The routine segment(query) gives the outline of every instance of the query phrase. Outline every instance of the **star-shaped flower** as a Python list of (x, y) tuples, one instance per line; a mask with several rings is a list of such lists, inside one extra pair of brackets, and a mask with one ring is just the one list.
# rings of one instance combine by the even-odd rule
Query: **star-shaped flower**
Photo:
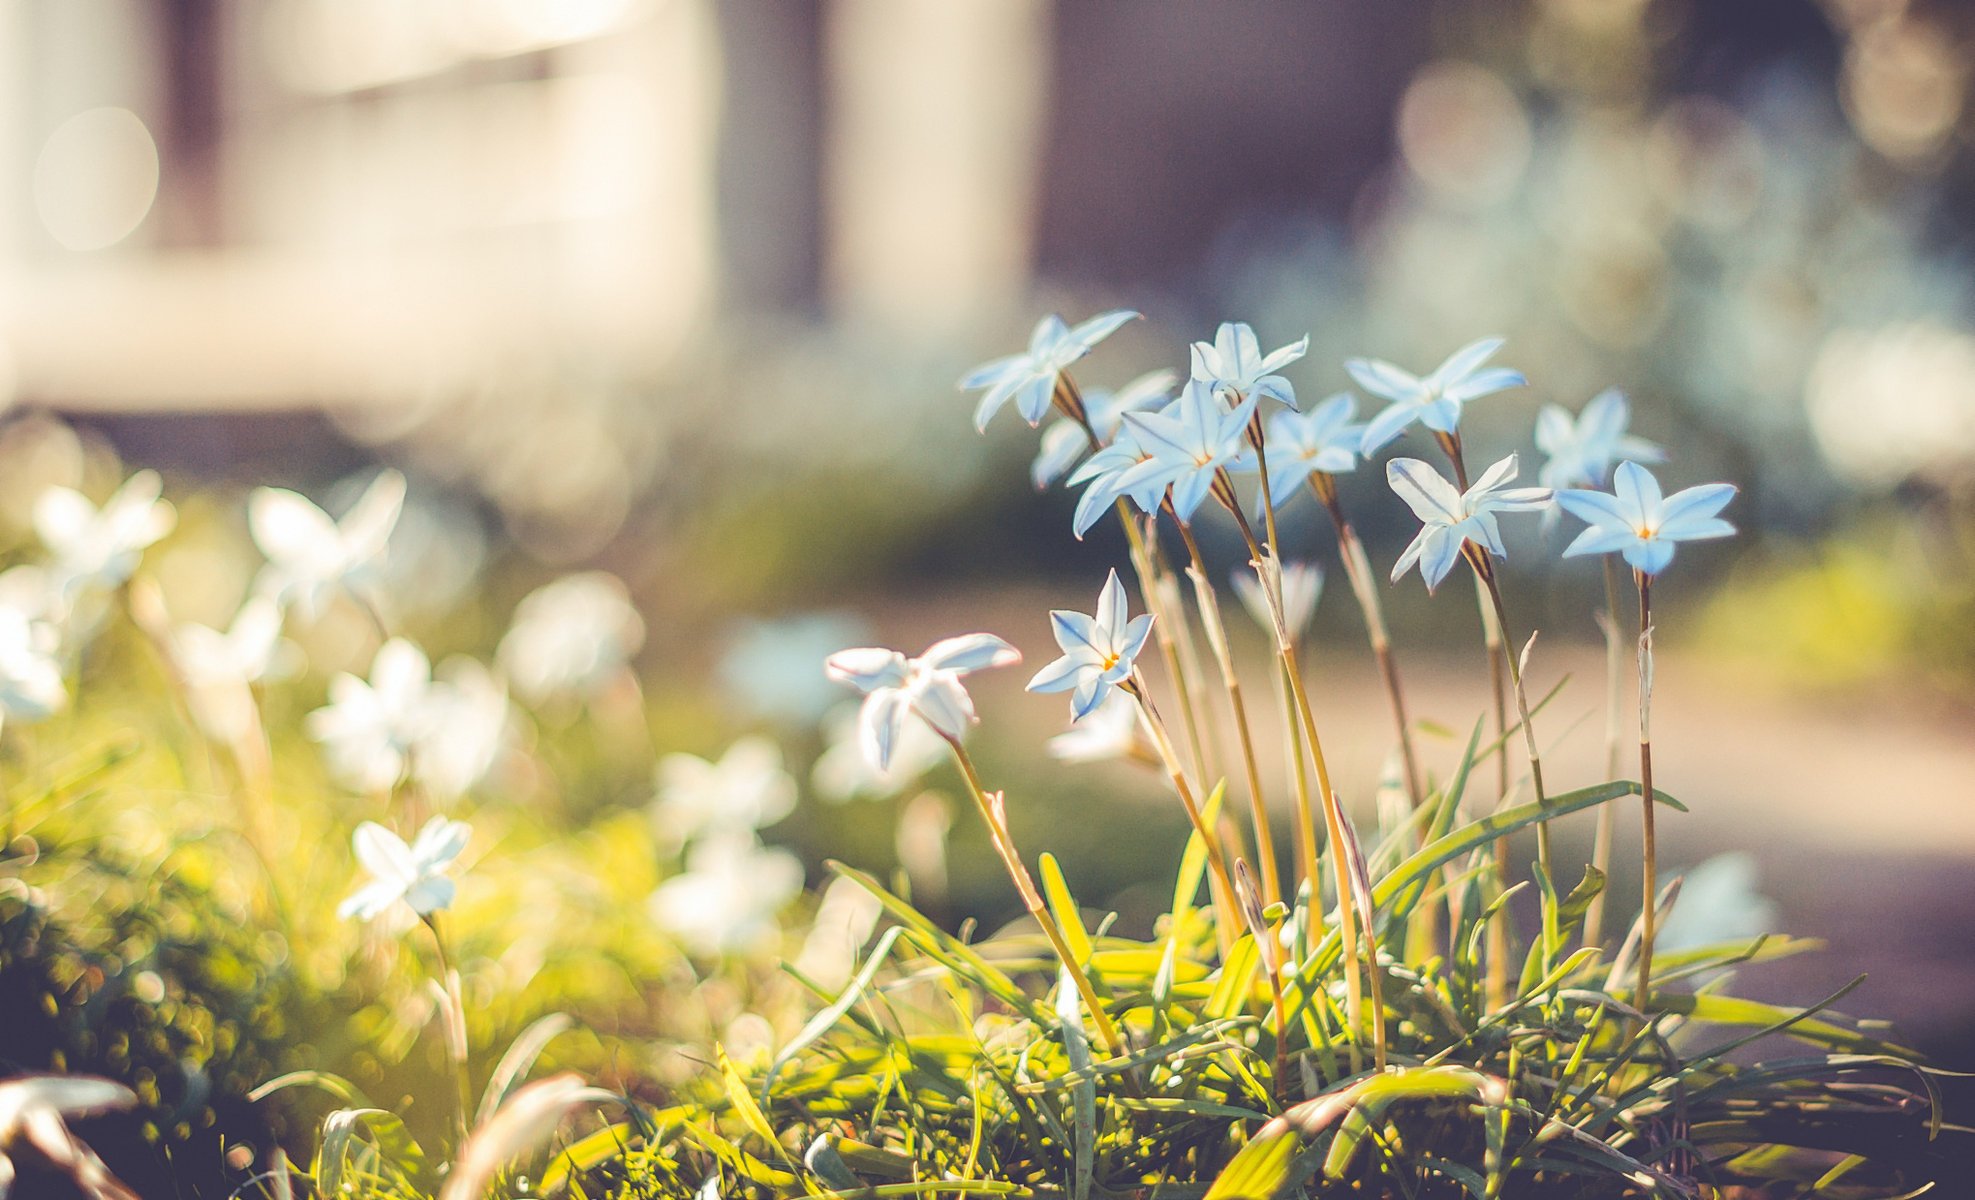
[[(1278, 412), (1270, 419), (1263, 457), (1267, 465), (1270, 498), (1278, 508), (1295, 496), (1299, 486), (1313, 474), (1342, 474), (1355, 469), (1363, 426), (1351, 423), (1356, 411), (1356, 400), (1349, 392), (1332, 395), (1307, 413)], [(1258, 488), (1257, 510), (1263, 501)]]
[(81, 493), (67, 487), (52, 487), (41, 493), (34, 505), (33, 522), (36, 533), (54, 558), (48, 568), (50, 586), (68, 600), (82, 588), (115, 588), (125, 582), (137, 566), (142, 551), (169, 533), (176, 523), (174, 507), (161, 499), (161, 481), (157, 471), (143, 470), (128, 478), (99, 510)]
[[(1322, 568), (1314, 563), (1284, 563), (1281, 572), (1281, 590), (1286, 628), (1292, 638), (1300, 638), (1310, 624), (1322, 592), (1324, 577)], [(1269, 599), (1255, 573), (1249, 570), (1239, 570), (1232, 577), (1233, 588), (1246, 611), (1265, 632), (1274, 633), (1274, 624)]]
[[(1086, 417), (1099, 440), (1107, 443), (1117, 435), (1124, 413), (1165, 405), (1178, 376), (1170, 370), (1159, 369), (1140, 376), (1115, 391), (1092, 389), (1084, 394)], [(1068, 418), (1061, 418), (1043, 431), (1038, 453), (1031, 465), (1031, 481), (1041, 491), (1072, 468), (1089, 447), (1089, 439), (1082, 427)]]
[(652, 812), (663, 840), (676, 847), (709, 831), (749, 833), (780, 820), (794, 810), (797, 798), (795, 781), (784, 768), (781, 749), (773, 742), (757, 735), (736, 740), (716, 762), (683, 752), (669, 754), (659, 761), (655, 774), (657, 786)]
[(1063, 762), (1088, 763), (1131, 758), (1151, 752), (1141, 747), (1139, 706), (1114, 688), (1089, 716), (1049, 739), (1046, 748), (1051, 757)]
[(1346, 369), (1365, 390), (1392, 403), (1365, 425), (1361, 453), (1374, 454), (1416, 421), (1439, 433), (1450, 434), (1457, 430), (1465, 403), (1513, 387), (1527, 383), (1521, 373), (1507, 368), (1483, 366), (1505, 343), (1499, 336), (1473, 342), (1457, 351), (1425, 377), (1417, 377), (1385, 361), (1364, 359), (1347, 359)]
[(1637, 463), (1622, 462), (1615, 471), (1613, 494), (1575, 488), (1557, 492), (1557, 501), (1565, 510), (1589, 524), (1563, 553), (1568, 556), (1619, 552), (1630, 565), (1647, 576), (1659, 574), (1672, 560), (1678, 542), (1724, 538), (1736, 533), (1734, 526), (1717, 515), (1736, 494), (1737, 488), (1725, 483), (1702, 484), (1664, 497), (1655, 476)]
[(977, 718), (973, 704), (960, 677), (970, 672), (1019, 663), (1021, 653), (1002, 639), (984, 632), (940, 640), (912, 659), (887, 648), (871, 647), (842, 650), (826, 659), (825, 670), (830, 677), (867, 694), (859, 715), (859, 739), (867, 758), (881, 770), (887, 768), (908, 716), (915, 712), (942, 735), (957, 741)]
[(664, 881), (653, 893), (648, 906), (655, 921), (704, 957), (774, 948), (782, 932), (777, 916), (802, 890), (805, 875), (800, 860), (784, 849), (765, 847), (750, 832), (730, 832), (696, 843), (687, 854), (684, 872)]
[(1012, 397), (1020, 414), (1032, 427), (1038, 424), (1049, 408), (1061, 371), (1086, 355), (1099, 342), (1140, 313), (1123, 309), (1106, 312), (1070, 328), (1058, 315), (1048, 314), (1034, 329), (1027, 350), (977, 366), (960, 380), (959, 387), (964, 391), (984, 390), (974, 417), (977, 430), (983, 430), (997, 411)]
[(1245, 430), (1260, 398), (1250, 394), (1231, 410), (1214, 397), (1211, 386), (1198, 380), (1188, 381), (1179, 398), (1159, 413), (1127, 413), (1123, 424), (1149, 458), (1120, 476), (1115, 486), (1124, 495), (1151, 484), (1171, 489), (1171, 502), (1180, 521), (1190, 521), (1223, 470), (1242, 470), (1252, 457)]
[(269, 560), (261, 588), (282, 604), (294, 603), (308, 620), (314, 618), (335, 591), (359, 588), (372, 578), (403, 508), (406, 480), (397, 471), (382, 471), (339, 522), (307, 498), (286, 489), (260, 488), (250, 496), (248, 506), (249, 528), (255, 542)]
[(404, 638), (393, 638), (376, 652), (368, 681), (346, 672), (329, 681), (330, 704), (309, 713), (304, 724), (310, 737), (322, 744), (333, 773), (357, 791), (374, 792), (394, 788), (407, 774), (415, 748), (432, 732), (437, 711), (431, 700), (433, 685), (429, 660), (423, 651)]
[(192, 716), (208, 736), (230, 743), (243, 736), (252, 725), (254, 700), (251, 687), (270, 673), (279, 647), (282, 620), (279, 608), (270, 597), (257, 596), (247, 599), (225, 632), (189, 621), (173, 628), (169, 644), (171, 656), (184, 680)]
[(469, 825), (436, 815), (427, 822), (409, 845), (395, 833), (373, 822), (362, 822), (353, 835), (353, 847), (359, 862), (374, 878), (342, 902), (337, 916), (368, 921), (377, 918), (402, 901), (421, 917), (449, 907), (455, 895), (455, 882), (444, 874), (466, 846), (471, 834)]
[(1509, 488), (1517, 473), (1517, 458), (1512, 454), (1494, 464), (1463, 494), (1424, 461), (1398, 457), (1387, 464), (1389, 486), (1410, 506), (1424, 526), (1398, 559), (1390, 576), (1395, 582), (1417, 563), (1430, 591), (1437, 587), (1461, 556), (1463, 545), (1472, 541), (1497, 558), (1506, 558), (1495, 514), (1505, 512), (1538, 510), (1551, 501), (1552, 493), (1546, 488)]
[(1131, 676), (1154, 621), (1150, 613), (1128, 619), (1127, 596), (1115, 570), (1111, 571), (1101, 592), (1094, 616), (1066, 610), (1051, 611), (1052, 631), (1064, 654), (1037, 673), (1026, 686), (1028, 691), (1050, 693), (1073, 689), (1072, 720), (1081, 720), (1095, 710), (1112, 690)]
[(644, 642), (645, 626), (623, 581), (605, 571), (586, 571), (564, 576), (530, 592), (516, 607), (511, 626), (498, 645), (498, 660), (522, 697), (538, 704), (564, 694), (589, 695), (620, 676)]
[(1575, 419), (1560, 405), (1546, 405), (1539, 413), (1534, 434), (1535, 445), (1547, 456), (1538, 476), (1542, 485), (1553, 488), (1596, 488), (1604, 486), (1615, 463), (1622, 461), (1653, 463), (1664, 461), (1665, 453), (1657, 444), (1627, 434), (1630, 412), (1624, 393), (1613, 387), (1594, 396)]
[(1196, 342), (1191, 345), (1191, 379), (1206, 383), (1218, 393), (1229, 393), (1242, 398), (1255, 397), (1273, 399), (1293, 409), (1298, 407), (1292, 384), (1275, 372), (1307, 355), (1310, 340), (1307, 334), (1299, 341), (1263, 355), (1256, 334), (1248, 324), (1235, 322), (1220, 324), (1212, 343)]
[(1156, 513), (1166, 492), (1166, 481), (1156, 472), (1137, 472), (1136, 468), (1153, 461), (1153, 456), (1141, 447), (1137, 438), (1129, 428), (1121, 428), (1109, 444), (1094, 454), (1069, 476), (1068, 485), (1087, 484), (1073, 515), (1073, 533), (1080, 540), (1120, 497), (1129, 498), (1142, 512)]

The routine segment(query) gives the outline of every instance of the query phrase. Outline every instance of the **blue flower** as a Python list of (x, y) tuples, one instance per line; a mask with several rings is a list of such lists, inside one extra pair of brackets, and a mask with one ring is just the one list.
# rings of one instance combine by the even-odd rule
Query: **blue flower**
[(1028, 691), (1050, 693), (1073, 689), (1072, 720), (1080, 720), (1095, 711), (1112, 690), (1132, 676), (1137, 655), (1142, 651), (1154, 620), (1150, 613), (1128, 619), (1127, 596), (1115, 570), (1111, 571), (1101, 592), (1094, 616), (1065, 610), (1051, 611), (1053, 633), (1064, 654), (1037, 673), (1026, 686)]
[(1134, 413), (1124, 416), (1125, 427), (1149, 458), (1124, 473), (1115, 484), (1122, 495), (1153, 483), (1171, 490), (1174, 510), (1181, 521), (1190, 521), (1223, 470), (1243, 470), (1252, 458), (1245, 431), (1260, 398), (1250, 394), (1231, 410), (1215, 397), (1209, 385), (1199, 380), (1188, 381), (1178, 400), (1159, 413)]
[[(1350, 393), (1336, 393), (1305, 414), (1280, 412), (1270, 420), (1263, 458), (1267, 465), (1269, 493), (1278, 509), (1295, 494), (1296, 488), (1313, 474), (1333, 475), (1355, 470), (1363, 427), (1352, 423), (1357, 401)], [(1258, 494), (1257, 509), (1263, 503)]]
[(1664, 461), (1664, 451), (1654, 443), (1627, 434), (1629, 407), (1622, 391), (1612, 387), (1593, 397), (1575, 419), (1560, 405), (1547, 405), (1539, 413), (1534, 435), (1535, 445), (1548, 457), (1539, 474), (1542, 485), (1553, 488), (1595, 488), (1604, 486), (1615, 463), (1622, 461), (1649, 463)]
[(1677, 542), (1732, 537), (1736, 528), (1716, 514), (1736, 495), (1736, 487), (1723, 483), (1698, 485), (1665, 497), (1652, 473), (1634, 462), (1621, 463), (1614, 474), (1614, 494), (1572, 488), (1556, 493), (1560, 506), (1589, 525), (1564, 552), (1564, 557), (1619, 552), (1630, 565), (1647, 576), (1656, 575), (1672, 562)]
[(1509, 488), (1517, 473), (1516, 455), (1510, 455), (1491, 466), (1465, 493), (1460, 492), (1431, 466), (1414, 458), (1396, 458), (1387, 464), (1388, 483), (1423, 522), (1423, 528), (1397, 560), (1390, 577), (1395, 582), (1417, 563), (1430, 591), (1436, 588), (1459, 559), (1464, 545), (1472, 541), (1499, 559), (1506, 556), (1495, 514), (1539, 509), (1551, 501), (1552, 493), (1546, 488)]
[(1501, 337), (1481, 339), (1460, 349), (1425, 377), (1418, 377), (1381, 360), (1351, 359), (1344, 366), (1364, 389), (1392, 403), (1366, 425), (1360, 452), (1368, 456), (1383, 447), (1416, 421), (1439, 433), (1452, 434), (1458, 429), (1464, 403), (1510, 388), (1524, 385), (1526, 380), (1518, 371), (1497, 367), (1483, 369), (1483, 364), (1505, 344)]
[[(1140, 376), (1115, 391), (1092, 389), (1084, 394), (1086, 417), (1099, 440), (1107, 442), (1116, 436), (1124, 413), (1165, 405), (1178, 377), (1169, 369), (1159, 369)], [(1037, 489), (1042, 490), (1073, 467), (1089, 446), (1089, 440), (1083, 428), (1074, 421), (1064, 417), (1043, 430), (1038, 453), (1031, 466), (1031, 479)]]
[(1297, 403), (1292, 385), (1275, 372), (1305, 356), (1310, 345), (1307, 333), (1300, 341), (1263, 355), (1254, 331), (1246, 323), (1224, 323), (1219, 326), (1213, 343), (1195, 342), (1191, 348), (1191, 378), (1212, 385), (1215, 392), (1225, 392), (1241, 398), (1266, 397), (1296, 409)]
[(1021, 654), (1002, 639), (984, 632), (937, 641), (914, 659), (885, 648), (871, 647), (842, 650), (826, 659), (825, 669), (830, 678), (867, 694), (859, 715), (859, 740), (868, 760), (881, 771), (887, 770), (908, 716), (915, 711), (940, 734), (957, 741), (977, 718), (970, 697), (959, 677), (973, 671), (1018, 663)]
[(1079, 540), (1105, 514), (1120, 497), (1129, 497), (1143, 512), (1156, 513), (1166, 490), (1165, 479), (1151, 475), (1134, 479), (1133, 472), (1143, 464), (1154, 461), (1128, 429), (1120, 429), (1109, 445), (1094, 454), (1069, 477), (1069, 485), (1088, 484), (1073, 517), (1073, 531)]
[(1066, 325), (1059, 316), (1050, 313), (1035, 327), (1027, 351), (991, 361), (973, 369), (959, 381), (959, 388), (968, 391), (986, 389), (975, 412), (976, 430), (984, 430), (989, 420), (1011, 397), (1015, 399), (1018, 411), (1031, 426), (1037, 425), (1049, 408), (1061, 371), (1087, 354), (1100, 341), (1140, 313), (1115, 309), (1088, 320), (1073, 328)]

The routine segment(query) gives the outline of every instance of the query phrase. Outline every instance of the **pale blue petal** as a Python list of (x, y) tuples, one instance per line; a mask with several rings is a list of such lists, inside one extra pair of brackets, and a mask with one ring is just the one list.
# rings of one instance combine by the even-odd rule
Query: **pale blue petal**
[(955, 672), (937, 671), (924, 679), (910, 695), (912, 707), (936, 729), (956, 739), (963, 735), (976, 718), (971, 698)]
[(1659, 574), (1673, 559), (1676, 546), (1671, 542), (1656, 539), (1647, 541), (1639, 541), (1623, 550), (1624, 559), (1636, 569), (1650, 576)]
[(1407, 403), (1393, 403), (1372, 418), (1366, 425), (1361, 438), (1360, 452), (1368, 457), (1395, 439), (1420, 417), (1421, 410), (1418, 406)]
[(1139, 313), (1133, 310), (1117, 309), (1100, 314), (1085, 321), (1069, 331), (1069, 336), (1087, 347), (1093, 347), (1128, 322), (1139, 317)]
[(1055, 390), (1057, 378), (1054, 372), (1024, 381), (1015, 397), (1018, 413), (1033, 427), (1038, 425), (1049, 409)]
[(1727, 521), (1717, 517), (1682, 517), (1678, 522), (1664, 524), (1656, 533), (1659, 538), (1671, 541), (1688, 541), (1709, 540), (1734, 536), (1737, 532), (1736, 527)]
[(1408, 505), (1419, 519), (1428, 524), (1448, 525), (1460, 520), (1461, 497), (1451, 484), (1424, 461), (1411, 458), (1396, 458), (1387, 463), (1388, 482), (1393, 491)]
[(1655, 524), (1661, 501), (1661, 492), (1657, 482), (1650, 472), (1636, 463), (1627, 462), (1619, 465), (1614, 476), (1614, 492), (1619, 504), (1619, 511), (1624, 514), (1630, 524), (1641, 526)]
[(1482, 398), (1509, 389), (1525, 386), (1527, 381), (1520, 372), (1504, 368), (1489, 368), (1466, 378), (1452, 382), (1446, 388), (1445, 395), (1459, 403), (1463, 403)]
[(1089, 443), (1083, 431), (1073, 422), (1064, 420), (1052, 424), (1041, 436), (1038, 453), (1031, 464), (1030, 476), (1033, 484), (1038, 491), (1046, 489), (1055, 480), (1074, 467)]
[(338, 919), (354, 918), (366, 921), (375, 919), (405, 895), (405, 884), (397, 881), (380, 879), (368, 883), (346, 898), (337, 908)]
[(1462, 407), (1459, 400), (1444, 395), (1419, 409), (1420, 423), (1432, 431), (1451, 434), (1457, 430), (1462, 413)]
[(1610, 526), (1632, 530), (1636, 527), (1631, 515), (1624, 510), (1616, 497), (1604, 492), (1582, 489), (1564, 489), (1554, 493), (1557, 504), (1572, 515), (1593, 525)]
[(1003, 382), (1011, 375), (1019, 376), (1021, 368), (1029, 361), (1026, 355), (1019, 354), (999, 358), (975, 367), (962, 377), (958, 384), (959, 389), (970, 391), (991, 386)]
[(1733, 498), (1738, 490), (1731, 484), (1714, 483), (1687, 488), (1665, 499), (1658, 509), (1658, 529), (1664, 532), (1690, 519), (1715, 517)]
[(1390, 574), (1390, 580), (1396, 583), (1421, 557), (1425, 549), (1433, 527), (1426, 527), (1421, 530), (1401, 553)]
[(880, 771), (889, 770), (891, 755), (900, 738), (902, 723), (909, 711), (908, 699), (897, 688), (884, 688), (870, 693), (860, 709), (858, 727), (859, 744), (868, 762), (875, 764)]
[(1173, 483), (1172, 503), (1179, 520), (1190, 522), (1211, 489), (1215, 476), (1212, 470), (1198, 469), (1187, 473)]
[(1003, 639), (989, 633), (975, 633), (941, 640), (926, 649), (919, 658), (928, 668), (962, 673), (1014, 664), (1020, 661), (1020, 653)]
[(1072, 712), (1073, 720), (1080, 721), (1098, 708), (1110, 689), (1100, 679), (1098, 673), (1093, 671), (1088, 673), (1080, 679), (1073, 693), (1072, 702)]
[(1432, 380), (1444, 386), (1468, 376), (1495, 354), (1505, 343), (1505, 339), (1498, 336), (1476, 340), (1457, 350), (1446, 359), (1430, 376)]
[(1593, 524), (1581, 531), (1576, 538), (1563, 552), (1562, 557), (1571, 557), (1619, 552), (1636, 543), (1640, 540), (1634, 532), (1621, 526)]
[(1250, 395), (1275, 401), (1293, 409), (1298, 406), (1293, 387), (1288, 380), (1280, 376), (1272, 375), (1264, 377), (1257, 381)]
[(1133, 664), (1143, 649), (1154, 623), (1154, 617), (1148, 613), (1132, 619), (1124, 629), (1117, 648), (1120, 656), (1120, 662), (1129, 666)]
[(1421, 382), (1418, 378), (1385, 361), (1354, 358), (1346, 360), (1344, 365), (1347, 372), (1365, 390), (1385, 399), (1397, 402), (1411, 401), (1420, 390)]
[(1187, 426), (1175, 414), (1175, 408), (1183, 412), (1187, 402), (1184, 397), (1160, 413), (1130, 413), (1123, 416), (1124, 427), (1130, 431), (1142, 449), (1155, 456), (1172, 456), (1190, 460)]
[(1114, 568), (1108, 573), (1106, 582), (1101, 590), (1094, 616), (1097, 636), (1114, 646), (1117, 636), (1124, 628), (1128, 619), (1127, 596)]
[(1310, 338), (1308, 334), (1296, 342), (1282, 347), (1263, 358), (1259, 365), (1259, 371), (1266, 373), (1272, 373), (1304, 357), (1309, 350)]
[(1087, 661), (1097, 661), (1104, 656), (1106, 639), (1091, 615), (1068, 610), (1053, 610), (1050, 614), (1053, 635), (1064, 653), (1074, 656), (1081, 656)]
[(452, 879), (441, 877), (428, 877), (422, 879), (405, 892), (404, 899), (416, 913), (422, 916), (450, 907), (457, 887)]
[(1573, 447), (1576, 440), (1575, 427), (1568, 412), (1561, 405), (1549, 404), (1539, 411), (1534, 429), (1533, 439), (1536, 446), (1547, 455), (1554, 457)]
[(1421, 572), (1430, 592), (1434, 590), (1459, 560), (1464, 539), (1444, 529), (1427, 530), (1427, 545), (1422, 555)]
[(894, 650), (876, 647), (867, 647), (840, 651), (829, 656), (825, 663), (825, 672), (833, 680), (850, 685), (865, 693), (878, 688), (896, 686), (904, 681), (907, 671), (905, 657)]
[(1038, 693), (1052, 693), (1067, 690), (1075, 684), (1080, 673), (1091, 670), (1092, 664), (1066, 654), (1045, 666), (1037, 672), (1027, 684), (1025, 690)]

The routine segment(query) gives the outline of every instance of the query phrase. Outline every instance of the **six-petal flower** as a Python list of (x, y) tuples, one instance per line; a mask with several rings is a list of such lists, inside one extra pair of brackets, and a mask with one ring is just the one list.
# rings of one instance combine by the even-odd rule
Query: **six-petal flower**
[(1129, 413), (1124, 418), (1125, 427), (1148, 458), (1123, 473), (1114, 483), (1118, 493), (1127, 494), (1152, 484), (1171, 489), (1171, 502), (1179, 520), (1189, 522), (1223, 471), (1244, 469), (1253, 456), (1245, 435), (1259, 398), (1250, 394), (1231, 410), (1214, 397), (1210, 384), (1189, 380), (1178, 399), (1159, 413)]
[(393, 469), (380, 473), (340, 521), (331, 519), (320, 507), (296, 492), (273, 488), (259, 488), (249, 498), (248, 515), (251, 537), (269, 560), (261, 589), (284, 605), (293, 602), (308, 620), (314, 618), (334, 591), (362, 586), (374, 571), (403, 509), (406, 479)]
[(1048, 693), (1072, 690), (1072, 719), (1080, 720), (1094, 711), (1109, 693), (1132, 675), (1138, 654), (1142, 651), (1154, 620), (1149, 613), (1128, 619), (1127, 596), (1115, 570), (1111, 571), (1101, 592), (1094, 616), (1066, 610), (1051, 611), (1052, 629), (1063, 655), (1039, 671), (1026, 686), (1029, 691)]
[(1385, 361), (1353, 358), (1344, 363), (1348, 372), (1366, 391), (1390, 401), (1390, 405), (1365, 425), (1361, 453), (1374, 454), (1416, 421), (1443, 435), (1456, 432), (1465, 403), (1527, 382), (1519, 372), (1507, 368), (1483, 366), (1505, 343), (1500, 337), (1477, 340), (1458, 350), (1425, 377), (1417, 377)]
[(1596, 488), (1604, 486), (1615, 463), (1622, 461), (1648, 463), (1664, 461), (1664, 451), (1654, 443), (1628, 434), (1629, 407), (1622, 391), (1612, 387), (1593, 397), (1575, 419), (1559, 405), (1547, 405), (1539, 412), (1534, 433), (1535, 444), (1547, 457), (1538, 475), (1542, 485), (1553, 488)]
[(1673, 559), (1677, 542), (1732, 537), (1735, 527), (1717, 515), (1736, 494), (1736, 487), (1725, 483), (1702, 484), (1665, 496), (1650, 471), (1634, 462), (1623, 462), (1614, 473), (1614, 493), (1573, 488), (1556, 493), (1558, 502), (1565, 510), (1589, 524), (1563, 553), (1565, 557), (1618, 552), (1638, 571), (1649, 576), (1659, 574)]
[(1305, 356), (1309, 346), (1309, 336), (1264, 355), (1253, 329), (1245, 323), (1229, 322), (1219, 325), (1213, 342), (1194, 342), (1191, 347), (1191, 379), (1206, 383), (1218, 393), (1229, 393), (1245, 399), (1250, 396), (1273, 399), (1293, 409), (1298, 407), (1292, 384), (1276, 372)]
[(970, 696), (959, 679), (968, 672), (1019, 663), (1021, 653), (999, 637), (982, 632), (937, 641), (914, 659), (882, 647), (853, 648), (835, 653), (825, 661), (826, 674), (867, 694), (859, 715), (859, 739), (867, 758), (881, 770), (887, 768), (909, 714), (916, 712), (939, 733), (956, 741), (977, 718)]
[(1436, 588), (1460, 557), (1463, 545), (1472, 541), (1497, 558), (1507, 557), (1496, 518), (1497, 513), (1540, 509), (1552, 500), (1549, 488), (1509, 488), (1517, 473), (1517, 457), (1512, 454), (1494, 464), (1463, 494), (1427, 463), (1413, 458), (1396, 458), (1387, 464), (1388, 483), (1423, 523), (1422, 529), (1402, 553), (1390, 574), (1395, 582), (1417, 563), (1430, 591)]
[(1057, 314), (1046, 315), (1035, 328), (1026, 351), (991, 361), (974, 368), (961, 379), (958, 386), (964, 391), (985, 390), (975, 412), (976, 430), (983, 430), (998, 410), (1012, 397), (1020, 414), (1032, 427), (1039, 423), (1049, 407), (1062, 371), (1087, 354), (1100, 341), (1140, 314), (1123, 309), (1106, 312), (1070, 328)]
[[(1349, 392), (1341, 392), (1329, 397), (1307, 413), (1280, 412), (1270, 419), (1263, 457), (1267, 467), (1268, 495), (1278, 509), (1296, 494), (1297, 487), (1314, 474), (1334, 475), (1355, 470), (1363, 427), (1351, 422), (1356, 410), (1356, 400)], [(1258, 488), (1257, 509), (1264, 503)]]
[[(1099, 440), (1107, 443), (1117, 435), (1124, 414), (1166, 404), (1177, 377), (1171, 370), (1159, 369), (1139, 376), (1115, 391), (1092, 389), (1084, 394), (1086, 419)], [(1031, 466), (1031, 479), (1037, 489), (1042, 490), (1073, 467), (1089, 448), (1089, 438), (1082, 426), (1066, 417), (1051, 424), (1042, 434), (1038, 452)]]
[(471, 831), (467, 824), (436, 815), (425, 824), (409, 845), (394, 832), (373, 822), (363, 822), (353, 834), (353, 847), (360, 863), (374, 878), (346, 899), (338, 909), (338, 917), (370, 921), (383, 914), (403, 900), (420, 918), (450, 906), (455, 893), (455, 882), (444, 874), (468, 843)]

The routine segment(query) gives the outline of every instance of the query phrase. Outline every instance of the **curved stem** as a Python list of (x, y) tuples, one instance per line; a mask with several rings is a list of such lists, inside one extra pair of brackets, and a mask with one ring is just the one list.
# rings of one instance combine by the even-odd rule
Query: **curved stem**
[(1643, 870), (1642, 929), (1638, 966), (1638, 992), (1634, 1005), (1643, 1012), (1650, 999), (1651, 973), (1657, 922), (1656, 910), (1657, 892), (1655, 812), (1650, 731), (1650, 707), (1653, 673), (1650, 603), (1651, 577), (1643, 572), (1635, 572), (1639, 603), (1639, 748), (1643, 827)]
[(1164, 722), (1144, 685), (1142, 677), (1135, 671), (1133, 675), (1119, 686), (1138, 703), (1142, 722), (1151, 736), (1171, 782), (1196, 833), (1201, 839), (1216, 886), (1231, 902), (1237, 895), (1219, 836), (1208, 824), (1180, 765)]

